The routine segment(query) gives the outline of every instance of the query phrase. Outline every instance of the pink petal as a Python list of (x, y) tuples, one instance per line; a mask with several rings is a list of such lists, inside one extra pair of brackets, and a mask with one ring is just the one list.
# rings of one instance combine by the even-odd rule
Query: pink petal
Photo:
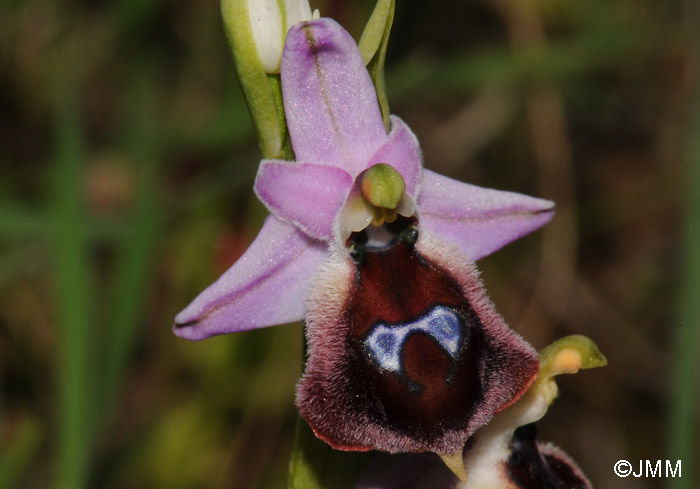
[(329, 164), (343, 168), (354, 176), (365, 169), (367, 162), (387, 137), (383, 124), (375, 90), (354, 40), (341, 26), (331, 19), (322, 18), (293, 26), (288, 32), (281, 64), (281, 76), (285, 111), (293, 148), (298, 161)]
[(425, 169), (423, 176), (421, 195), (418, 202), (420, 213), (420, 223), (423, 228), (437, 234), (459, 246), (470, 260), (475, 261), (501, 248), (507, 244), (541, 227), (551, 219), (554, 213), (554, 202), (515, 193), (483, 188), (457, 181)]
[(242, 331), (302, 320), (305, 313), (305, 299), (309, 282), (328, 252), (324, 245), (307, 237), (291, 225), (269, 216), (256, 239), (240, 259), (213, 284), (204, 291), (186, 308), (176, 316), (173, 331), (180, 337), (192, 340), (199, 340), (215, 335)]
[(328, 241), (333, 237), (333, 223), (336, 215), (342, 206), (353, 183), (353, 179), (347, 172), (340, 168), (309, 163), (298, 163), (267, 160), (262, 162), (255, 183), (255, 189), (258, 196), (271, 212), (284, 221), (293, 224), (313, 238)]
[(415, 135), (403, 121), (395, 116), (391, 116), (391, 131), (386, 141), (371, 158), (367, 167), (380, 163), (386, 163), (392, 166), (403, 176), (406, 186), (406, 192), (413, 197), (417, 197), (421, 178), (422, 164), (422, 156), (419, 143)]

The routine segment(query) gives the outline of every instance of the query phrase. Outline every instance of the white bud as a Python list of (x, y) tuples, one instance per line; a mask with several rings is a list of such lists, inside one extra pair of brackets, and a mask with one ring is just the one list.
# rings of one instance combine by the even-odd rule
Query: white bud
[(312, 14), (308, 0), (248, 0), (248, 14), (253, 36), (260, 60), (265, 70), (269, 73), (279, 73), (282, 52), (287, 32), (290, 27), (302, 21), (312, 19)]

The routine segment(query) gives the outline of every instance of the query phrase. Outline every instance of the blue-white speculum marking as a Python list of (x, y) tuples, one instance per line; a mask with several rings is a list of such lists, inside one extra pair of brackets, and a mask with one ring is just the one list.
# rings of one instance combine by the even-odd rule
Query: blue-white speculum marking
[(416, 333), (421, 333), (432, 337), (443, 350), (450, 355), (454, 362), (458, 359), (460, 347), (464, 341), (464, 331), (462, 319), (456, 312), (447, 306), (435, 305), (424, 315), (411, 322), (395, 324), (387, 324), (379, 322), (374, 325), (365, 340), (365, 346), (370, 357), (381, 369), (402, 375), (402, 353), (405, 342), (410, 335)]

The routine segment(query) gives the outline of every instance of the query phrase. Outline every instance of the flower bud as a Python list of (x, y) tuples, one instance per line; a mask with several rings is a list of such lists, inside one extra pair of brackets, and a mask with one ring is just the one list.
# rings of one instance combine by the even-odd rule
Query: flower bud
[[(271, 73), (279, 73), (282, 52), (287, 32), (292, 25), (302, 21), (311, 19), (312, 15), (308, 0), (285, 0), (281, 2), (277, 0), (248, 0), (248, 14), (254, 40), (260, 60), (266, 72)], [(317, 11), (313, 14), (318, 15)]]

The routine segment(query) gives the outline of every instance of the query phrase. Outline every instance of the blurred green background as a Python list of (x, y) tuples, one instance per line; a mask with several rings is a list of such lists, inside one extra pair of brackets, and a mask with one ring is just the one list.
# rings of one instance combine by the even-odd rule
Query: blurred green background
[[(223, 32), (218, 2), (211, 0), (104, 0), (88, 1), (2, 0), (0, 12), (0, 488), (106, 489), (111, 488), (284, 488), (296, 417), (292, 393), (301, 369), (302, 330), (300, 323), (189, 343), (170, 332), (173, 316), (238, 257), (255, 235), (266, 212), (251, 192), (259, 155)], [(565, 334), (580, 333), (595, 339), (610, 365), (560, 380), (562, 395), (539, 424), (540, 438), (557, 443), (576, 459), (598, 488), (696, 487), (691, 472), (700, 459), (692, 443), (697, 439), (700, 307), (700, 110), (697, 2), (641, 0), (449, 0), (418, 3), (399, 0), (388, 54), (387, 85), (392, 111), (406, 120), (421, 140), (427, 168), (472, 183), (556, 200), (559, 213), (546, 228), (479, 262), (487, 288), (506, 320), (538, 349)], [(611, 469), (617, 460), (675, 459), (683, 457), (683, 479), (617, 479)], [(369, 0), (311, 2), (325, 16), (336, 17), (357, 39), (373, 5)]]

